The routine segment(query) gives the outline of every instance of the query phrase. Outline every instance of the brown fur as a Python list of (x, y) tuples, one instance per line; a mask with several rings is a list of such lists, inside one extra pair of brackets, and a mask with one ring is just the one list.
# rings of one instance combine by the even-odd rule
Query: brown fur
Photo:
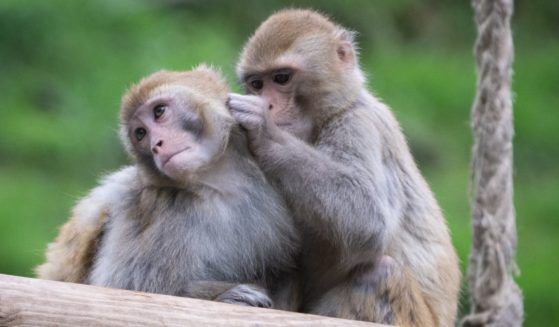
[(229, 89), (224, 79), (219, 72), (203, 64), (196, 67), (193, 71), (179, 72), (162, 70), (150, 75), (131, 87), (125, 94), (122, 99), (122, 106), (120, 114), (121, 123), (125, 123), (129, 121), (131, 116), (139, 106), (152, 96), (152, 92), (163, 85), (184, 84), (197, 91), (205, 97), (211, 98), (225, 102)]
[(48, 246), (45, 263), (35, 268), (35, 272), (38, 278), (45, 279), (78, 283), (84, 283), (92, 264), (105, 223), (108, 217), (107, 213), (103, 212), (94, 223), (89, 226), (81, 226), (78, 216), (74, 213), (70, 220), (62, 226), (56, 240)]

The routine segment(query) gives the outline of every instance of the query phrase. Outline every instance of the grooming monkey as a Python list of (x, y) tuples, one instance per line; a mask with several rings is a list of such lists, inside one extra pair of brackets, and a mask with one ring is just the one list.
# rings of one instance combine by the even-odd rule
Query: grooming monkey
[[(42, 278), (204, 299), (262, 307), (272, 307), (272, 299), (285, 297), (284, 284), (294, 266), (293, 257), (298, 248), (298, 235), (282, 198), (272, 189), (250, 155), (246, 139), (225, 106), (228, 88), (220, 75), (204, 65), (188, 72), (158, 72), (142, 80), (124, 95), (120, 117), (122, 142), (136, 164), (110, 175), (74, 208), (73, 215), (47, 250), (47, 262), (37, 268), (38, 277)], [(274, 307), (289, 308), (278, 302)]]
[(415, 164), (400, 128), (389, 108), (368, 92), (359, 66), (353, 34), (315, 11), (291, 9), (278, 12), (264, 21), (245, 45), (237, 67), (238, 76), (249, 95), (230, 94), (228, 105), (234, 117), (247, 131), (250, 149), (267, 178), (280, 190), (290, 206), (303, 233), (300, 265), (303, 286), (302, 311), (323, 315), (406, 326), (452, 326), (456, 315), (460, 276), (457, 257), (451, 243), (446, 223), (430, 190)]

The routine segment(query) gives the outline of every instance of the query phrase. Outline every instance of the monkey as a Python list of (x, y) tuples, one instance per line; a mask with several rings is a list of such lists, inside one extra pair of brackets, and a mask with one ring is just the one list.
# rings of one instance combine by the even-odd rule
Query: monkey
[(39, 278), (50, 279), (140, 291), (197, 298), (250, 306), (284, 308), (289, 304), (274, 303), (274, 299), (293, 298), (285, 296), (284, 286), (295, 267), (294, 258), (298, 250), (299, 236), (285, 202), (271, 186), (250, 155), (246, 138), (225, 106), (229, 88), (220, 73), (208, 66), (203, 65), (185, 72), (159, 71), (143, 79), (123, 96), (120, 117), (120, 137), (134, 164), (104, 178), (99, 186), (77, 204), (72, 217), (62, 228), (57, 240), (48, 246), (46, 262), (36, 269)]
[(301, 274), (302, 292), (300, 310), (307, 313), (404, 326), (452, 326), (456, 316), (460, 279), (458, 259), (451, 242), (448, 227), (435, 198), (413, 159), (400, 126), (389, 108), (367, 90), (365, 75), (359, 67), (355, 33), (335, 23), (321, 13), (305, 9), (285, 9), (273, 14), (260, 25), (244, 46), (235, 70), (246, 95), (231, 93), (227, 104), (231, 113), (247, 133), (250, 149), (267, 178), (287, 201), (302, 235), (301, 254), (298, 263)]

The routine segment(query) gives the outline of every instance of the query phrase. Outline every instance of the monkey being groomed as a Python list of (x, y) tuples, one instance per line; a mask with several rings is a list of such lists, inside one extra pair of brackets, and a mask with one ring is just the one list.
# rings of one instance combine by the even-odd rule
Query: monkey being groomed
[(285, 291), (288, 287), (299, 240), (290, 215), (282, 199), (271, 187), (249, 154), (245, 137), (225, 107), (228, 87), (219, 74), (205, 65), (188, 72), (158, 72), (142, 80), (124, 95), (120, 117), (122, 142), (136, 164), (110, 175), (74, 208), (72, 217), (63, 227), (55, 242), (48, 246), (47, 262), (37, 268), (37, 275), (41, 278), (220, 301), (262, 307), (270, 307), (287, 308)]
[(250, 148), (263, 172), (287, 200), (303, 233), (300, 266), (303, 286), (302, 311), (324, 315), (406, 326), (452, 326), (456, 316), (460, 276), (457, 257), (451, 243), (445, 220), (427, 184), (416, 167), (398, 123), (389, 108), (367, 91), (364, 77), (359, 65), (353, 33), (313, 11), (292, 9), (278, 12), (263, 22), (246, 44), (237, 67), (238, 76), (248, 95), (231, 94), (228, 105), (234, 117), (247, 130)]

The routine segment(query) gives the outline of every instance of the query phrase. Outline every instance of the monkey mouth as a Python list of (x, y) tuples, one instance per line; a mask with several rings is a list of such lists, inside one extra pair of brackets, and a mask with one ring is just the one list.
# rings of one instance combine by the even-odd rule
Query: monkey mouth
[(160, 166), (164, 167), (169, 163), (171, 159), (172, 159), (176, 156), (188, 150), (190, 150), (190, 147), (186, 147), (178, 151), (167, 156), (166, 158), (164, 157), (162, 161), (162, 165)]
[(288, 127), (292, 125), (292, 123), (288, 122), (279, 122), (275, 124), (279, 127)]

